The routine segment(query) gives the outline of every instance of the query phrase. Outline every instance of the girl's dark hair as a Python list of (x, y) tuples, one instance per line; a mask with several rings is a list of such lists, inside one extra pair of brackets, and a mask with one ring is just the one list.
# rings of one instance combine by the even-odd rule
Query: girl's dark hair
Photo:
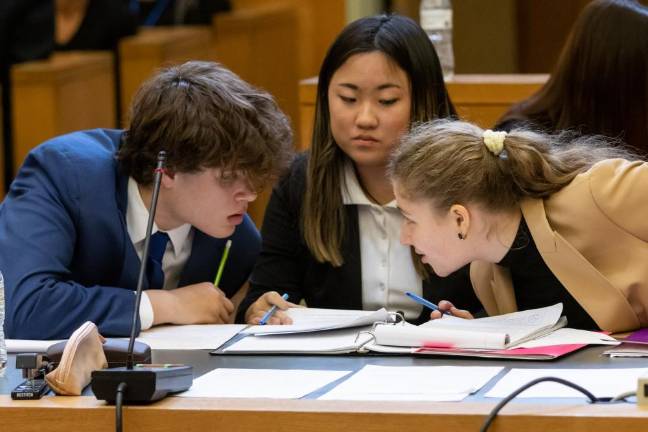
[(521, 120), (527, 120), (549, 131), (570, 129), (583, 134), (600, 134), (620, 139), (641, 155), (648, 156), (648, 8), (633, 0), (595, 0), (586, 6), (576, 21), (549, 81), (532, 97), (511, 108), (498, 123), (502, 126)]
[(438, 57), (427, 35), (416, 22), (406, 17), (395, 15), (384, 15), (358, 19), (345, 27), (329, 49), (320, 70), (317, 93), (314, 128), (307, 172), (307, 183), (303, 209), (302, 227), (306, 243), (316, 259), (321, 262), (329, 262), (336, 267), (344, 264), (340, 250), (346, 222), (341, 193), (341, 175), (346, 156), (333, 139), (330, 127), (330, 118), (328, 98), (328, 89), (332, 76), (351, 56), (362, 53), (377, 52), (383, 53), (407, 74), (411, 91), (411, 122), (422, 121), (455, 115), (455, 111), (446, 90)]
[(244, 175), (257, 190), (277, 175), (289, 164), (292, 153), (292, 134), (288, 119), (280, 110), (269, 94), (250, 85), (219, 64), (210, 62), (192, 61), (164, 69), (142, 85), (138, 91), (131, 106), (130, 125), (117, 156), (124, 173), (134, 178), (138, 183), (147, 185), (152, 182), (158, 151), (165, 150), (167, 154), (167, 166), (170, 171), (183, 172), (196, 172), (206, 168), (221, 168), (227, 173)]

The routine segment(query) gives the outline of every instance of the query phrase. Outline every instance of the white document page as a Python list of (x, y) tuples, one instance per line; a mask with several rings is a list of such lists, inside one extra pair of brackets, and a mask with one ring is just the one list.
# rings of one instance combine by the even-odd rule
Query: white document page
[[(145, 343), (153, 350), (183, 350), (216, 349), (240, 332), (247, 325), (232, 325), (225, 324), (221, 325), (168, 325), (155, 327), (142, 331), (136, 340)], [(46, 352), (47, 348), (62, 340), (34, 340), (6, 339), (8, 353), (29, 352)]]
[(400, 367), (368, 365), (318, 399), (328, 400), (388, 400), (411, 401), (459, 401), (468, 395), (477, 391), (501, 371), (503, 367), (410, 366)]
[(170, 325), (154, 327), (141, 332), (137, 339), (139, 341), (147, 344), (154, 350), (185, 350), (216, 349), (233, 337), (246, 327), (245, 325), (216, 324), (218, 325)]
[(390, 315), (384, 308), (374, 311), (350, 310), (327, 309), (311, 308), (291, 308), (286, 311), (293, 321), (292, 325), (273, 325), (253, 326), (247, 329), (244, 333), (249, 334), (264, 334), (297, 333), (346, 328), (371, 325), (376, 322), (385, 322), (390, 320)]
[(289, 334), (256, 336), (250, 335), (239, 340), (222, 351), (228, 353), (300, 353), (342, 353), (355, 352), (372, 338), (369, 333), (360, 333), (369, 328), (353, 328), (318, 332), (311, 332), (304, 334)]
[(181, 397), (264, 398), (291, 399), (300, 398), (350, 373), (351, 371), (297, 370), (255, 369), (238, 369), (223, 368), (213, 370), (194, 380), (191, 389), (176, 396)]
[[(505, 397), (526, 383), (538, 378), (549, 376), (561, 378), (579, 385), (589, 391), (597, 397), (613, 397), (628, 391), (636, 391), (638, 377), (648, 372), (648, 368), (618, 368), (600, 369), (511, 369), (485, 396), (501, 398)], [(545, 397), (552, 398), (567, 397), (586, 398), (583, 394), (569, 387), (553, 382), (542, 382), (524, 391), (516, 397), (535, 398)]]
[(50, 346), (62, 341), (63, 340), (34, 340), (12, 339), (5, 339), (8, 354), (9, 353), (17, 353), (26, 352), (41, 353), (45, 353)]

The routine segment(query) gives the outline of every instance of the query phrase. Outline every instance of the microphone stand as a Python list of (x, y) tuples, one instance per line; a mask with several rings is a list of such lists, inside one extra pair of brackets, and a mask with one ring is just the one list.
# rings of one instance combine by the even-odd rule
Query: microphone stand
[(144, 280), (146, 273), (149, 251), (150, 242), (161, 184), (161, 180), (164, 173), (166, 158), (166, 152), (161, 150), (158, 154), (157, 164), (154, 173), (153, 191), (149, 211), (141, 261), (136, 289), (136, 296), (135, 305), (131, 322), (131, 330), (128, 347), (128, 351), (126, 367), (130, 370), (133, 369), (133, 351), (137, 328), (136, 325), (138, 319)]
[(120, 401), (135, 403), (146, 403), (161, 399), (168, 394), (186, 390), (191, 387), (193, 379), (193, 371), (191, 366), (183, 365), (168, 365), (142, 364), (134, 365), (133, 354), (140, 305), (150, 243), (161, 182), (165, 167), (166, 157), (166, 152), (159, 151), (154, 178), (154, 184), (142, 256), (135, 297), (135, 307), (133, 312), (127, 358), (126, 367), (103, 369), (92, 372), (91, 387), (97, 399), (114, 403), (119, 393)]

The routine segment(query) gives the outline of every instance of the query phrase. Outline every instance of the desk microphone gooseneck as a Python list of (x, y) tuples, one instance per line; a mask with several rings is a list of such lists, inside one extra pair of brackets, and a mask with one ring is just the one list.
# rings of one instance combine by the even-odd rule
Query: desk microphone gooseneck
[(158, 155), (154, 178), (153, 192), (150, 207), (145, 239), (136, 291), (135, 302), (131, 325), (131, 332), (129, 341), (126, 367), (102, 369), (92, 372), (91, 387), (97, 399), (114, 403), (119, 392), (124, 402), (139, 403), (145, 403), (159, 400), (168, 394), (186, 390), (191, 387), (193, 379), (193, 371), (191, 366), (181, 365), (133, 364), (133, 351), (135, 340), (144, 279), (146, 272), (147, 259), (161, 182), (165, 167), (166, 152), (160, 151)]

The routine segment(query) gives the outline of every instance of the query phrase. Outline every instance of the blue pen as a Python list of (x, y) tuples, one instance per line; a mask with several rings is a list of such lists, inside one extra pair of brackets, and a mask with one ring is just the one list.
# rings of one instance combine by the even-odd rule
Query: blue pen
[(446, 315), (451, 315), (449, 311), (441, 311), (438, 306), (431, 302), (411, 292), (406, 292), (405, 294), (413, 300), (418, 303), (434, 311), (438, 311)]
[[(266, 325), (268, 320), (271, 318), (276, 311), (278, 307), (277, 305), (273, 305), (264, 315), (260, 321), (259, 320), (259, 325)], [(286, 292), (282, 296), (282, 300), (287, 300), (289, 296)]]

